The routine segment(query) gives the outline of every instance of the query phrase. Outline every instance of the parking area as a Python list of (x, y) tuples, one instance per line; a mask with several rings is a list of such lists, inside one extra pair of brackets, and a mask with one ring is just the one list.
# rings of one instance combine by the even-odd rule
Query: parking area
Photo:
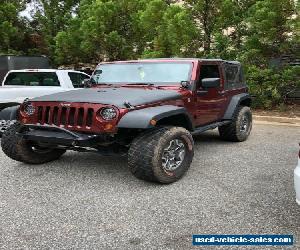
[(254, 125), (252, 136), (245, 143), (232, 143), (220, 141), (216, 130), (195, 137), (196, 148), (194, 160), (191, 168), (183, 179), (171, 185), (161, 185), (139, 181), (127, 171), (126, 158), (104, 158), (97, 154), (69, 152), (58, 161), (39, 166), (27, 165), (12, 161), (0, 151), (0, 249), (148, 249), (187, 249), (200, 247), (192, 247), (192, 234), (293, 234), (296, 241), (295, 247), (300, 247), (300, 207), (296, 205), (293, 187), (293, 170), (296, 165), (300, 139), (300, 127), (264, 125)]

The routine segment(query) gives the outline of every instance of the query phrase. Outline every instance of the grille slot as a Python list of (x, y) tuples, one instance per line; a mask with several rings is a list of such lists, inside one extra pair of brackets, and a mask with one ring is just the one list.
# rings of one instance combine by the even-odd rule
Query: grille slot
[(51, 106), (38, 106), (38, 123), (42, 124), (46, 124), (60, 126), (65, 126), (92, 127), (93, 123), (94, 114), (95, 114), (94, 108), (74, 107)]
[(43, 107), (39, 106), (38, 109), (38, 123), (42, 123), (43, 121)]
[(76, 108), (71, 108), (69, 114), (69, 124), (70, 126), (74, 126), (75, 124), (75, 118)]
[(77, 120), (77, 125), (79, 126), (83, 126), (84, 118), (84, 108), (79, 108)]
[(50, 108), (51, 107), (47, 106), (45, 112), (45, 117), (43, 123), (51, 124), (50, 123)]
[(86, 126), (91, 127), (93, 120), (94, 110), (91, 108), (88, 109), (88, 110), (86, 122)]
[(66, 125), (67, 119), (66, 120), (67, 116), (67, 108), (65, 107), (63, 107), (61, 113), (61, 125)]
[(58, 107), (54, 107), (53, 112), (52, 119), (52, 123), (56, 125), (59, 125), (58, 119), (58, 115), (59, 109)]

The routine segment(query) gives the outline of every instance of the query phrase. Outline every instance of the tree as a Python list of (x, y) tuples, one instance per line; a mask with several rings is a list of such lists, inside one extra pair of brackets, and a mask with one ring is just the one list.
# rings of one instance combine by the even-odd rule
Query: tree
[(218, 27), (217, 23), (220, 12), (220, 7), (223, 1), (219, 0), (185, 0), (185, 5), (187, 9), (191, 12), (194, 19), (198, 26), (199, 32), (199, 40), (203, 40), (203, 49), (205, 55), (209, 55), (211, 51), (211, 47), (214, 33), (216, 28)]
[[(92, 3), (86, 0), (81, 2), (78, 12), (78, 16), (74, 17), (73, 23), (68, 31), (58, 33), (56, 40), (56, 58), (60, 63), (65, 57), (65, 52), (71, 50), (73, 54), (78, 53), (74, 50), (80, 51), (84, 61), (91, 61), (96, 62), (104, 60), (115, 60), (135, 58), (139, 57), (144, 48), (145, 41), (141, 26), (139, 22), (140, 11), (144, 10), (146, 1), (134, 0), (94, 0)], [(77, 42), (68, 42), (75, 40)]]
[(243, 57), (251, 63), (254, 64), (266, 65), (271, 58), (279, 58), (281, 54), (288, 53), (289, 48), (288, 44), (293, 33), (292, 27), (290, 23), (291, 18), (295, 13), (295, 4), (293, 0), (283, 0), (279, 1), (275, 0), (265, 0), (263, 1), (258, 1), (249, 9), (248, 16), (246, 20), (249, 28), (245, 44)]
[(76, 15), (77, 8), (80, 0), (33, 0), (35, 7), (36, 12), (33, 18), (33, 23), (36, 24), (34, 28), (36, 33), (40, 35), (43, 39), (42, 43), (46, 46), (40, 49), (41, 51), (46, 52), (53, 60), (55, 49), (55, 38), (59, 31), (64, 31), (68, 27), (70, 19), (72, 21), (72, 15)]
[(126, 59), (134, 59), (142, 57), (188, 56), (197, 52), (197, 32), (195, 24), (189, 12), (180, 6), (166, 3), (165, 0), (153, 0), (149, 1), (131, 0), (96, 0), (91, 4), (86, 0), (81, 3), (78, 15), (73, 21), (74, 25), (70, 25), (68, 31), (59, 32), (56, 38), (56, 57), (59, 62), (68, 61), (69, 55), (73, 55), (77, 59), (78, 51), (80, 51), (81, 59), (88, 61), (115, 60)]
[(199, 44), (197, 40), (197, 30), (194, 22), (192, 18), (186, 10), (181, 7), (173, 5), (169, 7), (163, 16), (163, 20), (157, 39), (163, 43), (165, 43), (165, 50), (166, 52), (165, 56), (173, 56), (184, 57), (189, 56), (191, 57), (196, 55)]
[(22, 53), (22, 43), (24, 35), (24, 31), (25, 21), (19, 17), (18, 13), (25, 8), (25, 3), (22, 1), (2, 1), (0, 4), (0, 38), (1, 42), (0, 47), (0, 53), (7, 54), (13, 54)]
[(242, 52), (240, 58), (247, 67), (247, 73), (250, 86), (250, 91), (256, 95), (255, 104), (259, 106), (270, 108), (276, 105), (280, 105), (284, 103), (288, 94), (300, 87), (299, 74), (299, 67), (289, 67), (280, 61), (282, 56), (287, 56), (294, 57), (298, 50), (298, 59), (299, 57), (299, 42), (297, 42), (299, 35), (296, 28), (299, 16), (297, 17), (295, 1), (291, 0), (283, 0), (279, 1), (273, 0), (266, 0), (262, 1), (258, 1), (248, 9), (246, 20), (248, 29), (246, 34)]
[(81, 34), (79, 31), (80, 23), (80, 19), (78, 18), (74, 18), (71, 22), (67, 31), (59, 31), (55, 38), (55, 62), (58, 64), (74, 64), (85, 61), (86, 57), (85, 55), (80, 48), (82, 39)]
[(217, 18), (216, 22), (216, 26), (214, 32), (214, 50), (212, 54), (215, 56), (218, 56), (224, 59), (236, 59), (242, 50), (244, 42), (244, 39), (247, 33), (248, 29), (248, 25), (246, 20), (248, 16), (248, 11), (251, 6), (255, 4), (256, 0), (222, 0), (220, 7), (220, 12)]
[(179, 5), (168, 5), (162, 0), (152, 0), (147, 5), (145, 9), (140, 16), (140, 24), (142, 28), (146, 43), (144, 52), (143, 53), (143, 57), (161, 57), (184, 56), (191, 56), (197, 54), (197, 30), (194, 22), (189, 12)]

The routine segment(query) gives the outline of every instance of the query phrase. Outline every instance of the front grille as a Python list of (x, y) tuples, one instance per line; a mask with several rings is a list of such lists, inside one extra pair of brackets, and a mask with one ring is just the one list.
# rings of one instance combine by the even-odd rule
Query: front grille
[(43, 124), (53, 125), (60, 126), (83, 127), (92, 127), (94, 118), (95, 112), (94, 108), (88, 107), (71, 107), (57, 106), (54, 105), (50, 106), (37, 106), (38, 114), (38, 123)]

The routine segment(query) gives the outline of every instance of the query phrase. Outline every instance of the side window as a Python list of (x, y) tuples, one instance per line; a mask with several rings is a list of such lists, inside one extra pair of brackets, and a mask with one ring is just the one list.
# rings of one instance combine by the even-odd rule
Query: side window
[(200, 69), (199, 86), (197, 87), (201, 86), (201, 80), (205, 78), (220, 78), (220, 74), (219, 67), (218, 65), (201, 65)]
[(243, 72), (241, 66), (239, 65), (230, 64), (226, 64), (225, 67), (225, 79), (226, 77), (225, 85), (225, 89), (233, 89), (242, 87), (245, 85), (244, 80)]
[(27, 86), (56, 86), (60, 86), (60, 84), (57, 76), (56, 73), (50, 72), (15, 72), (9, 74), (6, 79), (4, 85)]
[(40, 86), (60, 86), (60, 84), (57, 76), (56, 73), (46, 73), (43, 75), (44, 77), (41, 82)]
[(68, 74), (72, 83), (74, 87), (75, 88), (79, 88), (83, 87), (82, 83), (84, 79), (89, 79), (89, 76), (88, 76), (84, 74), (73, 72), (69, 72)]

